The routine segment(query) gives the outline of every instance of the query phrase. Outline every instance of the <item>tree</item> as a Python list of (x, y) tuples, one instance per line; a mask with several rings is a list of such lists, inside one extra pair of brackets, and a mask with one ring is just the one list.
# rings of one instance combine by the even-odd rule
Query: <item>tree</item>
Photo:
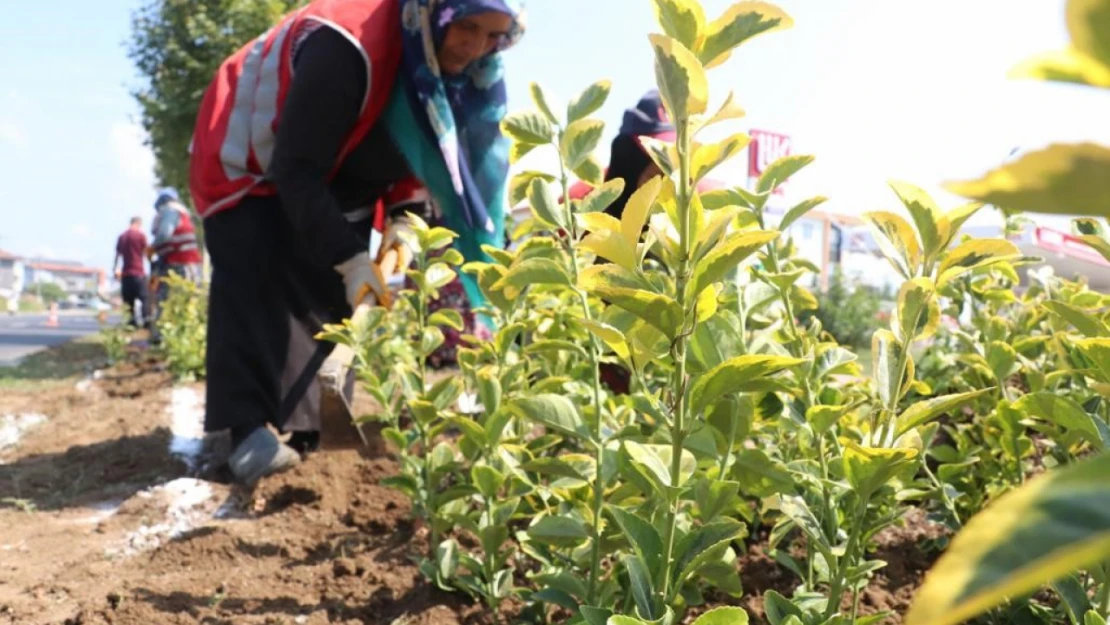
[(67, 295), (64, 289), (56, 283), (42, 283), (35, 286), (36, 290), (43, 302), (49, 304), (62, 301), (66, 299)]
[(290, 9), (302, 4), (304, 0), (151, 0), (133, 15), (128, 53), (142, 77), (142, 85), (132, 93), (140, 105), (143, 128), (147, 131), (156, 162), (156, 176), (161, 184), (179, 189), (187, 198), (189, 160), (188, 147), (192, 137), (197, 111), (205, 91), (221, 62), (245, 44), (266, 30)]

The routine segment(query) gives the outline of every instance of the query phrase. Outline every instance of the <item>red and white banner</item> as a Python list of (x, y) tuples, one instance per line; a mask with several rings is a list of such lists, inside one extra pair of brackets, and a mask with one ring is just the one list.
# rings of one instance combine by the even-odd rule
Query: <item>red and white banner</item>
[(1043, 249), (1063, 255), (1083, 260), (1103, 266), (1110, 266), (1110, 262), (1105, 259), (1101, 254), (1089, 246), (1077, 237), (1061, 231), (1043, 227), (1036, 227), (1034, 231), (1034, 243)]
[[(748, 148), (749, 152), (749, 170), (748, 174), (751, 179), (758, 179), (769, 166), (780, 158), (790, 155), (792, 150), (791, 139), (788, 135), (762, 130), (752, 129), (750, 133), (751, 141)], [(775, 190), (775, 195), (782, 195), (785, 185), (781, 185)]]

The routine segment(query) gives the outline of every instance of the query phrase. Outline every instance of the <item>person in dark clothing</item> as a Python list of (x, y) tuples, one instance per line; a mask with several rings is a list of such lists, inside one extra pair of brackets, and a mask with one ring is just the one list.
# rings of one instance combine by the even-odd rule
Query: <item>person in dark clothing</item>
[(147, 282), (144, 261), (148, 247), (147, 239), (142, 230), (142, 219), (134, 216), (130, 223), (130, 227), (117, 238), (116, 253), (113, 263), (113, 272), (121, 287), (121, 296), (130, 315), (130, 324), (137, 328), (146, 326), (146, 318), (148, 311)]
[[(624, 181), (624, 189), (621, 196), (604, 211), (619, 220), (629, 199), (639, 187), (662, 173), (641, 143), (641, 138), (646, 137), (667, 142), (674, 142), (677, 136), (675, 128), (669, 118), (658, 90), (649, 90), (635, 105), (624, 112), (620, 131), (611, 144), (610, 160), (605, 176), (605, 181), (620, 179)], [(630, 387), (630, 373), (619, 365), (603, 362), (600, 373), (603, 381), (614, 393), (627, 394)], [(580, 181), (571, 187), (569, 195), (573, 199), (583, 199), (593, 188), (590, 184)], [(698, 190), (703, 193), (724, 186), (717, 182), (706, 179), (699, 183)]]
[[(316, 375), (334, 346), (313, 340), (322, 325), (360, 314), (375, 301), (389, 305), (382, 264), (403, 272), (400, 209), (427, 208), (436, 223), (460, 233), (455, 245), (467, 260), (487, 260), (481, 245), (497, 241), (503, 232), (508, 145), (498, 126), (506, 110), (501, 53), (522, 36), (522, 12), (516, 0), (314, 0), (224, 62), (202, 102), (193, 143), (190, 185), (196, 208), (205, 221), (206, 243), (212, 262), (208, 330), (206, 431), (230, 430), (234, 449), (229, 463), (236, 480), (246, 485), (298, 463), (297, 449), (310, 450), (318, 440), (320, 385)], [(378, 250), (371, 256), (372, 224), (387, 220)], [(285, 445), (267, 427), (295, 433)], [(415, 188), (427, 190), (422, 198), (401, 191)], [(478, 289), (464, 281), (468, 294)]]

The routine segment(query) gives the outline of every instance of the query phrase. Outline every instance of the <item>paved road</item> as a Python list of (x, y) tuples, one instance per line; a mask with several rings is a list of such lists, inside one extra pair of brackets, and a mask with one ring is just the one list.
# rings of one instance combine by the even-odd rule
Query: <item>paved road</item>
[(0, 313), (0, 366), (10, 366), (16, 364), (19, 359), (44, 348), (60, 344), (73, 339), (98, 332), (100, 328), (94, 313), (60, 314), (58, 327), (47, 327), (47, 314), (20, 314), (12, 316)]

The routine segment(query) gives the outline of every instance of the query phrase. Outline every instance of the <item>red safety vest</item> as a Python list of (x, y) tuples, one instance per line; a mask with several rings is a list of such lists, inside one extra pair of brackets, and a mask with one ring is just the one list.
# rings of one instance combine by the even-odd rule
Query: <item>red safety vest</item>
[(333, 28), (348, 39), (358, 48), (366, 62), (369, 79), (360, 116), (337, 157), (336, 168), (372, 127), (387, 102), (401, 58), (401, 28), (398, 2), (394, 0), (316, 0), (310, 4), (285, 16), (277, 25), (241, 49), (222, 64), (205, 94), (199, 111), (191, 147), (190, 188), (197, 211), (204, 218), (236, 205), (245, 195), (274, 195), (277, 191), (263, 179), (273, 152), (277, 128), (292, 79), (293, 45), (305, 32), (304, 27), (321, 25)]
[(156, 246), (155, 251), (161, 260), (169, 264), (198, 264), (202, 262), (201, 254), (199, 249), (194, 225), (188, 212), (183, 206), (171, 204), (169, 209), (177, 211), (180, 215), (177, 226), (169, 239)]

